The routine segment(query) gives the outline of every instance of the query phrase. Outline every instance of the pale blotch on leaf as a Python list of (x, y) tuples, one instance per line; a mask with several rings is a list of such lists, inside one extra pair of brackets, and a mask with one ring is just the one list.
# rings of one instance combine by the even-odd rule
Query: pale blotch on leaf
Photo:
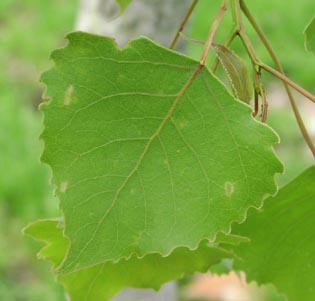
[(180, 122), (179, 127), (180, 125), (181, 130), (182, 129), (186, 127), (186, 123), (184, 122)]
[(60, 192), (65, 193), (67, 191), (68, 187), (68, 183), (66, 180), (64, 183), (63, 181), (60, 185)]
[(226, 181), (228, 182), (225, 182), (225, 194), (229, 197), (231, 197), (234, 192), (234, 185), (230, 182)]
[(65, 95), (64, 103), (65, 105), (69, 105), (71, 100), (71, 96), (73, 92), (74, 88), (73, 85), (70, 85), (67, 89)]

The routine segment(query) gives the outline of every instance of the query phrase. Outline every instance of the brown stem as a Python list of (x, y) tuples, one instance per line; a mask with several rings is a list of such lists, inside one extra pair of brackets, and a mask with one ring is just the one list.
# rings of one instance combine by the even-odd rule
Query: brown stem
[(311, 94), (310, 92), (306, 90), (290, 79), (282, 73), (271, 67), (270, 66), (263, 63), (259, 63), (259, 66), (263, 69), (277, 77), (282, 80), (286, 84), (290, 86), (307, 98), (313, 102), (315, 103), (315, 95)]
[(170, 49), (174, 49), (177, 42), (180, 36), (181, 31), (182, 32), (186, 25), (197, 4), (199, 0), (193, 0), (193, 1), (183, 20), (180, 25), (174, 38), (170, 46)]
[(223, 16), (226, 11), (227, 7), (227, 4), (228, 0), (223, 0), (223, 1), (221, 5), (213, 23), (210, 29), (207, 41), (206, 42), (200, 61), (200, 65), (203, 66), (206, 64), (206, 60), (208, 56), (210, 50), (213, 43), (214, 38), (220, 23), (221, 23)]
[[(280, 74), (284, 75), (283, 69), (271, 45), (260, 27), (254, 18), (251, 14), (247, 6), (246, 5), (244, 0), (240, 0), (241, 9), (260, 38), (269, 53), (275, 64)], [(288, 96), (298, 124), (301, 132), (313, 155), (315, 158), (315, 148), (311, 138), (305, 126), (302, 118), (300, 114), (296, 103), (293, 95), (289, 86), (289, 82), (283, 79), (283, 83)]]
[(264, 124), (266, 122), (268, 114), (268, 103), (266, 98), (263, 98), (262, 105), (262, 113), (261, 120)]
[(255, 93), (254, 108), (254, 112), (252, 114), (253, 117), (256, 117), (257, 113), (258, 115), (259, 105), (259, 95), (257, 91), (255, 89)]
[(238, 34), (246, 50), (247, 51), (250, 58), (254, 66), (259, 66), (260, 62), (253, 46), (246, 32), (242, 28)]
[[(250, 40), (244, 28), (241, 23), (239, 27), (240, 28), (238, 34), (244, 46), (247, 51), (252, 62), (255, 68), (256, 78), (256, 82), (258, 90), (262, 100), (262, 110), (261, 121), (264, 122), (266, 121), (268, 113), (268, 104), (264, 87), (261, 81), (261, 71), (260, 60), (259, 60), (254, 48), (252, 45)], [(257, 111), (256, 107), (255, 108), (255, 112), (258, 112)], [(239, 20), (241, 22), (242, 22), (240, 18)], [(257, 105), (255, 102), (255, 106)]]
[[(256, 75), (255, 82), (256, 80), (255, 86), (256, 84), (255, 91), (255, 114), (257, 114), (258, 110), (258, 99), (256, 101), (256, 97), (258, 98), (258, 95), (260, 95), (262, 100), (262, 113), (261, 118), (262, 122), (266, 122), (267, 117), (268, 113), (268, 104), (265, 91), (264, 86), (261, 79), (261, 69), (258, 65), (255, 69), (255, 77)], [(257, 93), (257, 97), (256, 95)]]

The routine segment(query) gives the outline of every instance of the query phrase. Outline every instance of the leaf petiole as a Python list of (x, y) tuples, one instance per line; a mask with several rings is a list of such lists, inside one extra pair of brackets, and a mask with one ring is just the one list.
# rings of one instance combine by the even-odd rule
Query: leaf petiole
[(180, 25), (172, 42), (169, 48), (172, 49), (174, 49), (181, 34), (187, 23), (195, 8), (199, 0), (193, 0), (193, 1), (185, 16)]
[(214, 38), (218, 28), (227, 9), (227, 6), (228, 0), (223, 0), (223, 1), (215, 18), (214, 22), (213, 22), (209, 32), (208, 38), (204, 48), (203, 52), (201, 56), (200, 63), (201, 66), (205, 66), (208, 55), (213, 43)]
[[(271, 57), (279, 73), (275, 73), (273, 69), (269, 69), (268, 71), (282, 80), (294, 113), (299, 127), (301, 132), (313, 155), (315, 158), (315, 147), (309, 134), (305, 126), (302, 118), (300, 114), (296, 103), (293, 95), (289, 86), (290, 83), (293, 84), (293, 81), (289, 80), (284, 74), (283, 69), (271, 45), (260, 27), (250, 12), (246, 5), (244, 0), (240, 0), (240, 7), (244, 14), (263, 43)], [(294, 89), (298, 88), (298, 91), (305, 96), (302, 92), (306, 92), (305, 91), (302, 87), (303, 91), (299, 91), (301, 87), (294, 83), (295, 85)], [(314, 99), (314, 95), (310, 95)], [(311, 93), (306, 91), (309, 94)]]

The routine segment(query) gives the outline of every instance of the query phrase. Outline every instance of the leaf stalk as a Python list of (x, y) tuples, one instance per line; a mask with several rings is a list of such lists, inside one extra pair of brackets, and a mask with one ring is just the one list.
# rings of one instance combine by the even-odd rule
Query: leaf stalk
[(225, 13), (227, 9), (228, 0), (223, 0), (223, 1), (215, 18), (214, 22), (213, 22), (209, 32), (208, 38), (205, 45), (200, 61), (200, 65), (205, 66), (208, 55), (214, 40), (215, 35)]
[(315, 96), (310, 93), (300, 86), (285, 76), (284, 71), (279, 60), (276, 55), (272, 47), (267, 38), (253, 16), (250, 12), (244, 0), (240, 0), (240, 5), (241, 9), (246, 17), (261, 40), (267, 50), (273, 61), (277, 69), (275, 70), (269, 66), (260, 63), (260, 67), (282, 80), (290, 102), (293, 111), (299, 127), (302, 134), (314, 157), (315, 157), (315, 148), (311, 138), (305, 126), (297, 105), (289, 85), (295, 89), (303, 95), (308, 98), (315, 103)]
[(169, 48), (172, 49), (174, 49), (180, 36), (186, 25), (194, 10), (196, 6), (199, 1), (200, 0), (193, 0), (193, 1), (186, 14), (180, 25), (172, 42)]

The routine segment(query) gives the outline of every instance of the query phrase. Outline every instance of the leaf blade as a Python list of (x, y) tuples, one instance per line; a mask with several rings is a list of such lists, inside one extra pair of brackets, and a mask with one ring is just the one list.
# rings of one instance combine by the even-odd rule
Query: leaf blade
[[(159, 46), (144, 38), (132, 41), (126, 48), (120, 49), (109, 39), (83, 33), (73, 33), (68, 37), (70, 42), (66, 48), (53, 53), (55, 67), (42, 76), (52, 100), (43, 106), (45, 129), (42, 135), (45, 145), (43, 160), (52, 167), (56, 192), (61, 201), (61, 207), (65, 215), (65, 235), (70, 238), (70, 249), (60, 271), (67, 273), (107, 261), (115, 261), (135, 255), (141, 257), (150, 253), (170, 254), (177, 247), (184, 246), (194, 250), (202, 239), (213, 240), (218, 231), (228, 232), (232, 221), (244, 219), (248, 206), (260, 206), (265, 193), (275, 194), (274, 174), (283, 170), (271, 147), (279, 139), (268, 127), (254, 120), (249, 107), (231, 97), (222, 84), (205, 69), (201, 71), (178, 102), (177, 98), (199, 63), (184, 56)], [(258, 177), (256, 168), (260, 170)]]
[[(62, 275), (57, 275), (58, 282), (64, 285), (72, 300), (80, 301), (109, 300), (116, 294), (123, 289), (128, 287), (139, 288), (153, 288), (157, 291), (163, 283), (180, 278), (185, 274), (191, 274), (198, 271), (203, 272), (208, 271), (210, 266), (216, 264), (225, 258), (233, 258), (233, 254), (220, 247), (219, 244), (221, 238), (224, 244), (234, 243), (238, 243), (243, 242), (244, 238), (220, 236), (216, 246), (208, 244), (204, 242), (195, 250), (191, 251), (184, 248), (179, 248), (167, 257), (162, 257), (157, 254), (150, 254), (141, 259), (133, 257), (128, 260), (123, 260), (117, 263), (110, 262), (83, 269), (70, 274)], [(60, 225), (59, 220), (41, 220), (29, 225), (24, 231), (25, 234), (32, 237), (33, 239), (45, 242), (46, 246), (39, 252), (40, 257), (53, 262), (54, 267), (58, 266), (62, 259), (66, 254), (69, 242), (63, 235), (63, 229)]]
[(251, 211), (248, 218), (244, 223), (233, 227), (233, 233), (240, 235), (246, 235), (250, 240), (250, 242), (233, 249), (242, 260), (235, 262), (235, 268), (246, 272), (250, 281), (254, 280), (261, 284), (272, 283), (291, 300), (300, 300), (311, 301), (314, 297), (314, 270), (315, 264), (314, 255), (315, 240), (314, 242), (315, 220), (315, 194), (314, 190), (315, 168), (313, 165), (290, 183), (283, 187), (275, 197), (267, 199), (261, 212), (255, 211)]

